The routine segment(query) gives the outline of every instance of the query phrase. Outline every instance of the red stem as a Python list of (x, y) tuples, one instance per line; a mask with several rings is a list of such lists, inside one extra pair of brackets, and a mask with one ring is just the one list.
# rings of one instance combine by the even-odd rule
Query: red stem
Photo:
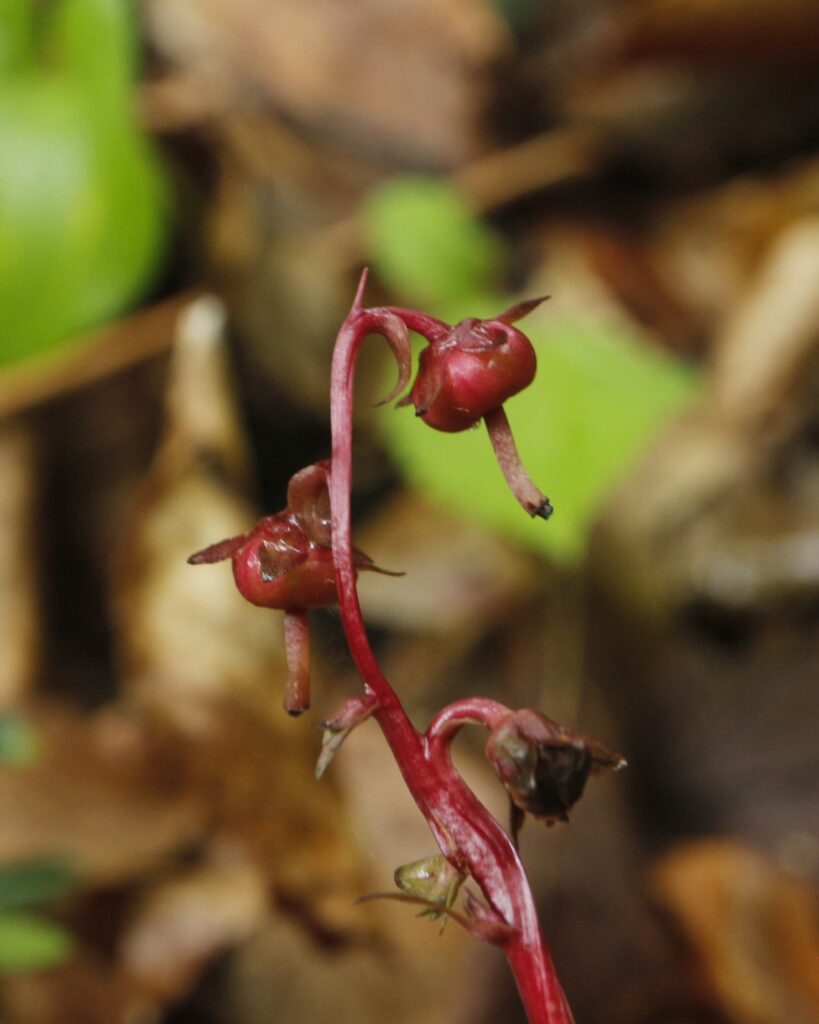
[(403, 321), (409, 329), (421, 335), (429, 341), (435, 341), (442, 340), (450, 336), (452, 329), (450, 325), (433, 316), (409, 309), (398, 307), (385, 307)]
[[(503, 946), (530, 1020), (571, 1024), (573, 1017), (560, 985), (549, 952), (543, 940), (525, 873), (513, 844), (503, 832), (515, 861), (517, 872), (505, 872), (504, 880), (516, 905), (519, 934)], [(458, 731), (466, 724), (477, 723), (491, 730), (511, 711), (508, 707), (487, 698), (471, 697), (450, 704), (433, 719), (427, 730), (426, 736), (430, 760), (438, 766), (445, 765), (453, 772), (450, 754), (451, 743)], [(458, 776), (462, 785), (484, 816), (489, 814)], [(540, 1008), (540, 1017), (533, 1013), (533, 1008)]]
[(465, 724), (470, 723), (480, 724), (491, 730), (498, 724), (501, 719), (510, 713), (510, 709), (500, 703), (488, 698), (472, 697), (454, 702), (443, 709), (433, 719), (428, 727), (426, 735), (432, 747), (438, 748), (445, 742), (448, 747), (455, 733)]
[[(366, 335), (377, 332), (394, 341), (405, 328), (433, 330), (437, 322), (413, 311), (363, 308), (364, 275), (352, 308), (339, 333), (334, 352), (331, 379), (331, 417), (333, 448), (329, 486), (332, 518), (332, 541), (341, 616), (351, 654), (364, 684), (365, 694), (378, 702), (374, 715), (391, 749), (405, 781), (444, 855), (460, 870), (468, 872), (479, 885), (490, 907), (514, 930), (502, 946), (512, 969), (531, 1024), (571, 1024), (573, 1020), (544, 942), (525, 873), (510, 838), (469, 789), (451, 763), (447, 740), (460, 728), (452, 716), (439, 715), (430, 734), (422, 737), (413, 726), (398, 698), (378, 666), (368, 640), (357, 593), (350, 525), (350, 497), (352, 482), (352, 422), (354, 370), (358, 351)], [(477, 697), (470, 706), (481, 709)]]

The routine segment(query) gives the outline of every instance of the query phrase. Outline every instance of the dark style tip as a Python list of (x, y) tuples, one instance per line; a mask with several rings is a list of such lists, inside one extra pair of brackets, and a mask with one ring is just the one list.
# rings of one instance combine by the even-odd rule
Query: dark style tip
[(538, 516), (547, 521), (553, 513), (554, 509), (548, 498), (544, 498), (543, 502), (538, 507), (534, 509), (532, 515), (534, 516)]

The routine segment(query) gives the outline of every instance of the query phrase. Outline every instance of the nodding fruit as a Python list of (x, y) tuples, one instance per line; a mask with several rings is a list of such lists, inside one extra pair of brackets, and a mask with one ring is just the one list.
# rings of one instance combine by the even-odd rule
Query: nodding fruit
[[(242, 596), (252, 604), (285, 611), (285, 647), (288, 669), (284, 705), (289, 714), (296, 715), (307, 709), (310, 703), (308, 609), (337, 603), (336, 573), (332, 555), (328, 481), (330, 470), (330, 460), (323, 460), (300, 471), (292, 477), (288, 487), (288, 505), (282, 512), (264, 517), (247, 533), (218, 542), (190, 556), (189, 564), (206, 564), (231, 559), (235, 583)], [(355, 569), (382, 572), (362, 551), (354, 549)]]
[[(429, 426), (442, 432), (461, 432), (484, 420), (496, 458), (508, 485), (527, 514), (548, 519), (553, 510), (550, 501), (534, 484), (522, 464), (503, 405), (505, 401), (527, 387), (533, 381), (537, 367), (536, 354), (528, 336), (512, 325), (537, 307), (547, 297), (539, 297), (516, 304), (494, 318), (486, 319), (468, 318), (453, 326), (413, 310), (390, 309), (390, 315), (396, 315), (410, 328), (426, 338), (428, 345), (420, 354), (418, 373), (410, 391), (397, 405), (414, 405), (417, 415)], [(399, 381), (405, 380), (409, 341), (395, 337), (393, 345), (399, 364)]]
[(428, 347), (420, 354), (418, 374), (410, 392), (399, 405), (412, 404), (423, 421), (436, 430), (455, 432), (467, 429), (530, 384), (535, 376), (537, 364), (534, 348), (525, 334), (511, 325), (542, 302), (542, 297), (517, 304), (496, 317), (486, 320), (468, 318), (453, 327), (431, 333)]
[(492, 729), (486, 747), (487, 758), (505, 787), (512, 803), (513, 833), (517, 833), (526, 812), (550, 825), (558, 821), (568, 821), (568, 812), (582, 795), (590, 774), (607, 769), (619, 770), (627, 764), (622, 757), (595, 741), (562, 725), (531, 709), (521, 709), (501, 718)]

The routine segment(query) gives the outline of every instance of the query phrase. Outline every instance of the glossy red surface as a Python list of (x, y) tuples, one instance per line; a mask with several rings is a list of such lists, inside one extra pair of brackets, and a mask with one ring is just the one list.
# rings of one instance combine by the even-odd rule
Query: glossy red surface
[(535, 376), (537, 364), (535, 351), (527, 337), (514, 327), (494, 321), (471, 321), (460, 322), (446, 340), (433, 342), (421, 353), (418, 374), (409, 397), (423, 421), (433, 428), (447, 432), (456, 432), (469, 428), (486, 414), (529, 385)]

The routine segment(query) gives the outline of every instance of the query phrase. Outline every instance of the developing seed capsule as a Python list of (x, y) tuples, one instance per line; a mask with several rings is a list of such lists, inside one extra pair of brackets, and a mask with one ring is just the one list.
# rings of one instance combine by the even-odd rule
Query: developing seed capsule
[(262, 518), (251, 531), (241, 539), (241, 544), (232, 554), (234, 578), (238, 589), (249, 602), (260, 606), (279, 609), (319, 607), (334, 603), (336, 599), (336, 582), (331, 552), (313, 543), (294, 519), (279, 514)]
[[(458, 432), (467, 429), (483, 418), (499, 466), (516, 499), (528, 514), (548, 519), (554, 510), (549, 500), (531, 480), (521, 461), (503, 403), (531, 383), (536, 373), (537, 363), (535, 352), (528, 338), (512, 324), (529, 313), (543, 301), (542, 297), (519, 303), (488, 321), (469, 317), (453, 327), (413, 310), (399, 309), (390, 310), (428, 340), (428, 347), (421, 352), (418, 373), (410, 392), (398, 405), (414, 405), (418, 416), (432, 428), (445, 432)], [(399, 360), (399, 385), (405, 378), (408, 342), (398, 341), (395, 346)]]
[(408, 396), (400, 404), (414, 404), (418, 416), (431, 427), (446, 432), (458, 432), (470, 427), (492, 410), (499, 408), (505, 401), (529, 385), (535, 377), (537, 363), (535, 351), (529, 339), (511, 324), (539, 305), (541, 298), (519, 304), (490, 320), (470, 318), (430, 338), (428, 347), (420, 354), (418, 375)]
[[(264, 517), (248, 533), (221, 541), (190, 556), (189, 564), (208, 564), (231, 558), (236, 587), (249, 603), (285, 612), (285, 646), (289, 673), (284, 703), (287, 712), (296, 715), (309, 708), (309, 646), (307, 609), (335, 604), (337, 600), (336, 576), (331, 547), (329, 498), (327, 487), (329, 462), (325, 460), (298, 472), (291, 480), (288, 489), (288, 505), (281, 513)], [(353, 548), (355, 568), (381, 572), (363, 552)]]
[[(237, 589), (252, 604), (282, 610), (315, 608), (334, 604), (337, 600), (336, 580), (331, 548), (329, 499), (327, 489), (329, 461), (324, 460), (297, 473), (289, 482), (287, 507), (280, 513), (263, 517), (248, 533), (219, 542), (191, 556), (188, 560), (191, 564), (211, 563), (231, 558)], [(367, 555), (354, 548), (355, 568), (379, 571)]]

